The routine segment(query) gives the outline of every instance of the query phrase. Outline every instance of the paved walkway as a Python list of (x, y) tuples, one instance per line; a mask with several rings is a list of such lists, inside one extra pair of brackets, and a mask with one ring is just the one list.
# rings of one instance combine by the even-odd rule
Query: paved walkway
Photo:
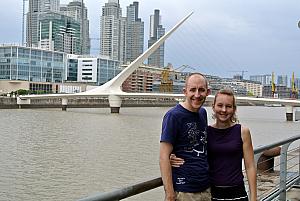
[(287, 192), (287, 201), (300, 201), (300, 186), (296, 186), (292, 188)]

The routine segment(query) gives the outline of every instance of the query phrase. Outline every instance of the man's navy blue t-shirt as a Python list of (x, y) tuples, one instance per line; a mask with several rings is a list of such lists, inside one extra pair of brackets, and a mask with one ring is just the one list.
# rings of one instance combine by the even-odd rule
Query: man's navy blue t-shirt
[(179, 104), (166, 113), (163, 119), (162, 127), (161, 142), (167, 142), (173, 144), (173, 152), (176, 156), (184, 159), (185, 163), (179, 167), (172, 167), (173, 185), (176, 192), (201, 192), (209, 187), (209, 179), (207, 155), (207, 135), (206, 131), (207, 123), (207, 115), (206, 111), (203, 107), (197, 112), (191, 112)]

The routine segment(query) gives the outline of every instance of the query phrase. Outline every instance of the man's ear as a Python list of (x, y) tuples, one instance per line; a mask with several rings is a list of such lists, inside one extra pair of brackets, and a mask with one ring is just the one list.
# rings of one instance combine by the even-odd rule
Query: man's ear
[(207, 91), (207, 95), (211, 95), (211, 89), (208, 88)]
[(182, 94), (186, 94), (186, 88), (183, 88), (182, 92), (184, 93)]

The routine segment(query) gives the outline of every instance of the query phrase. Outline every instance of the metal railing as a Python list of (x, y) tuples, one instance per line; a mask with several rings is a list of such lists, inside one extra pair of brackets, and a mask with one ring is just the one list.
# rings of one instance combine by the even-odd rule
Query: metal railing
[[(299, 184), (300, 180), (300, 144), (294, 149), (289, 149), (290, 144), (300, 139), (300, 135), (299, 135), (268, 145), (259, 147), (254, 150), (256, 164), (258, 164), (258, 159), (262, 156), (264, 152), (273, 148), (279, 147), (281, 148), (277, 166), (274, 163), (275, 172), (278, 167), (277, 174), (273, 174), (278, 177), (278, 185), (273, 180), (274, 185), (269, 189), (259, 195), (258, 194), (259, 200), (267, 201), (276, 199), (281, 201), (286, 200), (286, 192), (291, 186), (295, 184)], [(118, 201), (150, 190), (154, 189), (163, 185), (161, 178), (156, 178), (151, 180), (140, 183), (126, 187), (116, 190), (110, 192), (100, 193), (78, 200), (79, 201)], [(257, 174), (258, 181), (263, 174), (268, 175), (264, 172), (261, 172)], [(288, 167), (288, 163), (292, 160), (296, 160), (292, 165)], [(288, 161), (288, 153), (293, 153), (290, 159)], [(268, 160), (276, 158), (275, 157), (268, 159)], [(292, 170), (292, 173), (287, 171)], [(268, 170), (264, 170), (267, 172), (270, 172)], [(266, 162), (265, 160), (260, 162)], [(264, 182), (263, 178), (261, 182)]]
[[(259, 165), (258, 159), (262, 156), (265, 150), (266, 151), (280, 146), (280, 155), (271, 157), (266, 160), (274, 160), (274, 166), (270, 168), (275, 169), (271, 171), (267, 169), (262, 172), (258, 172), (257, 176), (258, 184), (258, 189), (264, 186), (264, 177), (268, 177), (269, 183), (272, 184), (258, 195), (259, 200), (268, 201), (276, 199), (276, 200), (285, 201), (287, 196), (286, 194), (288, 189), (295, 184), (299, 184), (300, 180), (300, 148), (299, 144), (292, 149), (289, 149), (289, 146), (295, 141), (300, 139), (300, 135), (298, 135), (276, 143), (258, 148), (254, 150), (256, 164)], [(262, 163), (267, 161), (261, 161)]]

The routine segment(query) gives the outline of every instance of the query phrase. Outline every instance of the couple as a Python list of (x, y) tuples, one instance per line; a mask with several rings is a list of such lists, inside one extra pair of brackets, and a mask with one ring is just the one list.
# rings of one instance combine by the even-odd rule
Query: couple
[(224, 89), (219, 91), (215, 96), (212, 108), (214, 113), (215, 122), (212, 126), (207, 126), (207, 114), (205, 109), (201, 107), (210, 91), (208, 88), (208, 82), (202, 74), (198, 73), (194, 73), (187, 77), (183, 92), (186, 97), (185, 101), (177, 105), (165, 114), (162, 125), (162, 131), (160, 143), (160, 169), (165, 191), (165, 201), (233, 200), (238, 201), (249, 200), (244, 185), (242, 169), (242, 159), (243, 157), (246, 170), (250, 192), (250, 201), (256, 201), (256, 171), (251, 137), (249, 129), (235, 122), (237, 121), (235, 114), (236, 110), (235, 98), (232, 91)]

